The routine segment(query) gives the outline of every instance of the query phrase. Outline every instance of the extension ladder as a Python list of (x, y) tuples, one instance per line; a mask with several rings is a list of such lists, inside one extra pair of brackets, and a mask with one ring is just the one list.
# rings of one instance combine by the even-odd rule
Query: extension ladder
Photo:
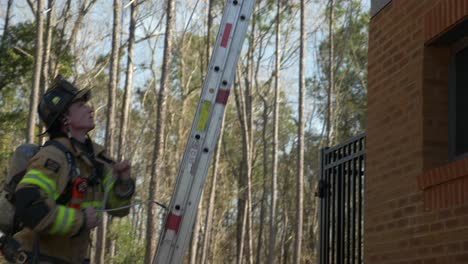
[(213, 152), (218, 140), (222, 120), (233, 80), (236, 67), (254, 5), (255, 0), (228, 0), (224, 8), (222, 19), (215, 46), (210, 61), (206, 78), (204, 82), (197, 108), (178, 174), (176, 184), (161, 233), (153, 264), (182, 263), (187, 245), (190, 239), (199, 203)]

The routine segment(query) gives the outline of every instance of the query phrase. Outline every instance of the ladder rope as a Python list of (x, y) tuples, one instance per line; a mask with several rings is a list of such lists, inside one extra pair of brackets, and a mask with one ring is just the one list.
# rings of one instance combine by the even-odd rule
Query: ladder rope
[(119, 210), (133, 207), (144, 204), (148, 204), (152, 202), (156, 204), (165, 210), (167, 210), (167, 206), (164, 204), (160, 202), (153, 200), (145, 200), (147, 201), (139, 200), (135, 200), (134, 202), (128, 205), (110, 209), (99, 209), (96, 211), (105, 212), (117, 211)]

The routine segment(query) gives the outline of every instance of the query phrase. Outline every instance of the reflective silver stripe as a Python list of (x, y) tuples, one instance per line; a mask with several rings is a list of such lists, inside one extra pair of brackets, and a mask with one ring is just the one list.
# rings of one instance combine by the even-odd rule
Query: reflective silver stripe
[(65, 233), (65, 231), (67, 224), (70, 219), (69, 220), (70, 214), (70, 209), (66, 208), (63, 208), (64, 212), (64, 216), (57, 231), (57, 233), (61, 234)]
[(75, 213), (74, 209), (65, 207), (66, 206), (58, 206), (57, 209), (58, 211), (55, 220), (51, 229), (49, 232), (51, 234), (59, 234), (63, 235), (70, 231), (70, 229), (72, 226), (74, 220), (75, 214)]
[(53, 182), (50, 181), (43, 178), (44, 177), (42, 173), (40, 175), (34, 174), (32, 174), (36, 172), (34, 171), (29, 171), (27, 175), (26, 174), (20, 182), (20, 183), (33, 184), (38, 186), (46, 192), (50, 197), (57, 198), (58, 196), (55, 192), (56, 189)]

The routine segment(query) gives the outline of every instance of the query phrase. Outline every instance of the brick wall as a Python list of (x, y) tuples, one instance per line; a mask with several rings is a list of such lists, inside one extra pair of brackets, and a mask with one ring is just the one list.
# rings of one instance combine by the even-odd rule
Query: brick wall
[(394, 0), (370, 20), (368, 100), (365, 220), (364, 248), (365, 263), (437, 264), (468, 263), (468, 161), (452, 162), (448, 161), (448, 66), (450, 55), (450, 47), (446, 45), (434, 45), (438, 38), (468, 17), (468, 0)]

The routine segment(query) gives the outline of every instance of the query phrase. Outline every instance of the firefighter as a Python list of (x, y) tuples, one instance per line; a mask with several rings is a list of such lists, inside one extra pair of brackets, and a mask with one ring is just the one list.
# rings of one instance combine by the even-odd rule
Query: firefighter
[(104, 148), (93, 142), (87, 133), (95, 127), (93, 108), (87, 104), (91, 94), (88, 89), (79, 90), (72, 84), (59, 76), (42, 97), (38, 106), (39, 118), (44, 122), (49, 138), (56, 144), (47, 144), (30, 160), (26, 173), (16, 189), (15, 196), (15, 211), (17, 220), (24, 228), (15, 234), (15, 238), (27, 254), (29, 263), (78, 264), (89, 263), (90, 233), (99, 223), (103, 213), (107, 208), (110, 215), (120, 217), (127, 215), (129, 211), (129, 205), (135, 189), (135, 183), (131, 176), (131, 165), (128, 161), (114, 162), (104, 155)]

